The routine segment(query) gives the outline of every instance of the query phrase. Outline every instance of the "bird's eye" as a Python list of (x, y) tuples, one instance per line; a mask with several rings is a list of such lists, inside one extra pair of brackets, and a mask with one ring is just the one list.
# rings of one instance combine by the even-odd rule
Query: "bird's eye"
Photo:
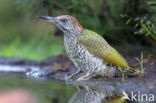
[(66, 23), (67, 21), (67, 19), (60, 19), (61, 22)]

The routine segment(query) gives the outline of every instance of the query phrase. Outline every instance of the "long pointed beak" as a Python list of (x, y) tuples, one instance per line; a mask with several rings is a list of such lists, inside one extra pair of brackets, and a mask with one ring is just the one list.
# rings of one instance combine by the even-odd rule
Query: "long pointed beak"
[(46, 16), (40, 16), (37, 18), (43, 19), (49, 21), (54, 22), (55, 18), (54, 17)]

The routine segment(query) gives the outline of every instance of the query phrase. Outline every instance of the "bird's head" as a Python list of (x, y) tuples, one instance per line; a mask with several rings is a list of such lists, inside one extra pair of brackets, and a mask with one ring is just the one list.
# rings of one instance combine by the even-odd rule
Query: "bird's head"
[(54, 24), (59, 28), (66, 34), (68, 33), (73, 34), (74, 32), (75, 35), (79, 35), (76, 33), (80, 33), (83, 29), (83, 28), (76, 18), (72, 17), (74, 16), (67, 15), (63, 15), (55, 17), (43, 16), (38, 17)]

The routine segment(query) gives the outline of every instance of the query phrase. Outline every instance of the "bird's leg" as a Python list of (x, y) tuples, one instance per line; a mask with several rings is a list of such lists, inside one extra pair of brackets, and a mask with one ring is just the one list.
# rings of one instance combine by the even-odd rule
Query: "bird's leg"
[(125, 72), (127, 71), (123, 70), (121, 70), (123, 69), (119, 67), (119, 70), (121, 73), (122, 82), (126, 81), (125, 80)]
[(123, 71), (121, 75), (122, 75), (122, 82), (126, 81), (125, 80), (125, 73)]
[(76, 81), (87, 80), (91, 78), (92, 77), (92, 73), (88, 72), (83, 76), (79, 77)]
[(65, 76), (65, 80), (68, 80), (79, 73), (80, 73), (81, 70), (79, 68), (76, 72), (66, 77)]

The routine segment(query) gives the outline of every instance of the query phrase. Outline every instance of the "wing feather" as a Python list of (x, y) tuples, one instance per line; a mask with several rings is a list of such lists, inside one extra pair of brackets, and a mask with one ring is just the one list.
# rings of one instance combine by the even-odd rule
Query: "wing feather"
[(102, 37), (96, 33), (92, 31), (86, 29), (86, 30), (83, 31), (78, 37), (78, 41), (80, 44), (85, 46), (88, 51), (97, 57), (101, 58), (103, 61), (113, 65), (125, 68), (129, 68), (129, 66), (127, 62), (123, 57), (123, 56), (120, 55), (118, 51), (117, 51), (106, 42), (103, 37)]

